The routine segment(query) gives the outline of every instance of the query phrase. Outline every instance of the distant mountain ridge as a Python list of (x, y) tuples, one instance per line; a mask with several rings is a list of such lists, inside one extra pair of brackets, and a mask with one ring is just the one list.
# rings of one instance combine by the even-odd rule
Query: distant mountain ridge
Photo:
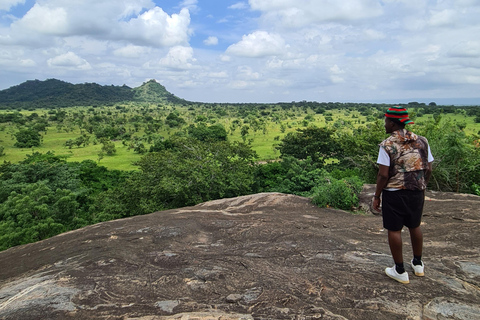
[(48, 79), (43, 81), (39, 80), (30, 80), (15, 86), (0, 91), (0, 109), (39, 108), (50, 108), (80, 106), (105, 105), (124, 102), (136, 102), (163, 103), (167, 102), (178, 103), (186, 103), (187, 101), (179, 98), (167, 91), (164, 86), (152, 79), (135, 88), (131, 88), (125, 85), (121, 86), (103, 86), (95, 83), (73, 84), (56, 79)]

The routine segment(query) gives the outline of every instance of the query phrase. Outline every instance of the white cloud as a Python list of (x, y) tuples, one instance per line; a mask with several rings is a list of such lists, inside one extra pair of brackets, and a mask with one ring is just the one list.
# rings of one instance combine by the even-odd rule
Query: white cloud
[(258, 72), (253, 71), (253, 69), (249, 66), (241, 66), (237, 68), (237, 71), (236, 76), (244, 80), (257, 80), (261, 78), (261, 74)]
[(452, 57), (469, 58), (476, 58), (476, 59), (480, 58), (480, 41), (462, 41), (464, 42), (457, 43), (448, 53), (448, 55)]
[(84, 59), (76, 55), (75, 53), (71, 52), (67, 52), (67, 53), (60, 55), (50, 59), (47, 61), (48, 65), (52, 67), (69, 68), (79, 69), (84, 70), (91, 69), (91, 67), (89, 63)]
[(362, 1), (354, 0), (325, 0), (321, 1), (315, 0), (248, 0), (251, 8), (262, 12), (262, 19), (264, 19), (266, 24), (280, 24), (286, 27), (300, 27), (315, 23), (321, 23), (331, 21), (353, 21), (378, 17), (383, 13), (382, 7), (378, 1), (374, 0), (366, 0)]
[(60, 7), (52, 8), (40, 5), (36, 3), (27, 13), (22, 19), (15, 23), (13, 27), (18, 27), (22, 29), (31, 30), (39, 33), (57, 35), (67, 35), (70, 31), (67, 11), (63, 8)]
[(444, 9), (446, 10), (432, 12), (432, 15), (428, 23), (432, 26), (437, 27), (446, 27), (454, 25), (457, 19), (457, 15), (455, 10), (450, 10)]
[(11, 8), (19, 4), (24, 4), (25, 2), (25, 0), (0, 0), (0, 10), (4, 10), (8, 12)]
[(166, 56), (160, 60), (160, 65), (167, 68), (176, 69), (189, 69), (193, 67), (192, 62), (195, 62), (196, 60), (193, 56), (193, 48), (189, 47), (179, 46), (171, 48)]
[(34, 62), (32, 59), (22, 59), (19, 61), (19, 65), (23, 67), (32, 67), (36, 66), (35, 60)]
[(341, 70), (336, 64), (329, 69), (330, 73), (330, 78), (333, 83), (344, 83), (345, 81), (345, 79), (340, 75), (345, 74), (345, 71)]
[(181, 7), (188, 8), (193, 8), (195, 7), (196, 9), (198, 2), (198, 0), (183, 0), (180, 5)]
[(179, 14), (173, 14), (170, 16), (158, 7), (156, 7), (144, 13), (137, 18), (131, 19), (130, 21), (120, 23), (120, 27), (115, 34), (119, 39), (123, 39), (139, 43), (163, 47), (168, 47), (187, 44), (189, 39), (189, 33), (190, 15), (188, 9), (182, 9)]
[(386, 38), (386, 37), (385, 33), (375, 30), (372, 29), (368, 29), (364, 31), (364, 33), (367, 38), (367, 39), (374, 40), (381, 40)]
[(124, 47), (114, 50), (114, 55), (117, 56), (127, 58), (138, 58), (150, 51), (147, 48), (139, 46), (131, 45), (129, 45)]
[(218, 72), (210, 72), (208, 75), (209, 77), (214, 78), (228, 78), (228, 73), (225, 71), (222, 71)]
[(302, 100), (330, 101), (384, 99), (448, 96), (465, 97), (478, 96), (478, 82), (480, 78), (480, 19), (480, 2), (476, 0), (261, 0), (209, 1), (187, 0), (172, 1), (150, 0), (85, 0), (77, 1), (55, 0), (29, 0), (22, 6), (12, 7), (23, 2), (14, 0), (0, 0), (0, 8), (9, 8), (10, 12), (0, 9), (0, 69), (6, 75), (0, 78), (1, 89), (30, 79), (57, 78), (73, 82), (91, 82), (136, 86), (149, 79), (156, 78), (177, 96), (194, 101), (241, 101), (262, 102)]
[(203, 41), (204, 44), (209, 46), (213, 46), (218, 44), (218, 38), (213, 36), (209, 36), (208, 38)]
[(226, 53), (239, 56), (250, 57), (263, 57), (268, 56), (279, 55), (283, 54), (288, 46), (286, 45), (284, 40), (281, 35), (277, 34), (271, 34), (265, 31), (256, 31), (248, 35), (244, 35), (241, 41), (227, 48)]
[(77, 1), (45, 0), (34, 5), (26, 14), (11, 25), (11, 34), (13, 39), (20, 33), (24, 39), (27, 35), (34, 40), (38, 35), (67, 37), (72, 36), (82, 36), (102, 40), (128, 41), (140, 45), (148, 45), (160, 47), (169, 47), (177, 45), (184, 45), (188, 43), (191, 31), (189, 27), (190, 23), (190, 14), (188, 9), (184, 8), (177, 14), (169, 15), (159, 7), (153, 7), (150, 0), (126, 0), (121, 2), (88, 0)]
[(229, 6), (228, 9), (234, 9), (239, 10), (248, 8), (248, 7), (247, 3), (243, 2), (238, 2), (234, 4)]
[(225, 62), (230, 62), (232, 60), (230, 56), (226, 55), (220, 55), (220, 61)]

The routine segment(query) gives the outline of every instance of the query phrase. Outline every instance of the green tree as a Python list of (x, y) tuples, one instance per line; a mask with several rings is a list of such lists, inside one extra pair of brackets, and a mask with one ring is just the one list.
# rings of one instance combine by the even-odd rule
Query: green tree
[(327, 128), (308, 127), (304, 129), (297, 129), (297, 131), (288, 133), (277, 147), (280, 152), (282, 157), (288, 156), (292, 156), (298, 159), (305, 159), (309, 156), (314, 162), (318, 162), (324, 164), (327, 159), (337, 157), (341, 151), (334, 135), (336, 130)]
[(244, 143), (245, 143), (246, 139), (247, 134), (248, 136), (249, 130), (250, 129), (248, 125), (245, 125), (241, 127), (241, 136)]
[(109, 217), (121, 217), (149, 213), (160, 210), (192, 205), (202, 202), (225, 197), (233, 197), (250, 193), (253, 182), (253, 175), (255, 154), (247, 145), (236, 143), (230, 143), (225, 141), (209, 143), (201, 142), (195, 139), (176, 138), (168, 143), (169, 147), (161, 152), (150, 153), (142, 157), (138, 164), (140, 171), (133, 174), (131, 178), (122, 186), (103, 195), (96, 204), (97, 210), (102, 218)]
[(114, 142), (111, 141), (106, 139), (102, 139), (101, 142), (102, 144), (101, 153), (103, 153), (110, 156), (114, 155), (116, 152), (116, 150)]
[(468, 136), (463, 130), (463, 126), (445, 119), (440, 115), (433, 120), (423, 123), (419, 128), (418, 132), (428, 139), (435, 160), (433, 164), (433, 169), (432, 176), (430, 180), (430, 187), (437, 190), (470, 193), (475, 193), (475, 186), (480, 180), (480, 148), (477, 143), (474, 136)]
[(40, 146), (41, 142), (41, 135), (36, 131), (32, 129), (21, 129), (20, 131), (15, 134), (16, 142), (13, 146), (20, 148), (27, 148), (36, 147)]
[(178, 127), (186, 123), (186, 121), (182, 118), (178, 112), (171, 112), (166, 118), (165, 123), (170, 127)]
[(358, 172), (359, 176), (368, 183), (375, 183), (378, 170), (378, 166), (376, 162), (378, 157), (379, 145), (387, 136), (384, 129), (383, 120), (379, 119), (367, 126), (362, 126), (352, 130), (345, 130), (338, 132), (338, 138), (339, 146), (342, 150), (341, 155), (337, 158), (339, 162), (336, 166), (341, 170), (354, 169)]
[(206, 126), (203, 122), (196, 125), (191, 124), (188, 129), (188, 132), (190, 136), (201, 141), (227, 141), (227, 133), (224, 127), (220, 124), (216, 124), (211, 126)]

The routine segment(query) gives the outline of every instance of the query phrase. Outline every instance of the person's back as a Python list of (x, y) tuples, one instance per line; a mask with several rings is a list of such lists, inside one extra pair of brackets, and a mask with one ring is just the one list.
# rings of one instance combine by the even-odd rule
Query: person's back
[(423, 235), (420, 227), (424, 201), (424, 192), (431, 174), (433, 158), (427, 139), (405, 129), (405, 124), (414, 124), (409, 118), (406, 108), (390, 107), (385, 115), (385, 130), (392, 135), (381, 143), (377, 162), (379, 166), (376, 190), (373, 201), (374, 210), (380, 211), (380, 203), (383, 203), (382, 207), (383, 225), (388, 231), (388, 240), (395, 266), (385, 269), (385, 273), (390, 277), (402, 283), (409, 283), (408, 274), (404, 270), (401, 231), (405, 225), (409, 228), (414, 258), (411, 262), (411, 266), (416, 276), (424, 276), (424, 266), (422, 261)]
[(400, 129), (393, 132), (391, 136), (385, 140), (380, 144), (390, 157), (389, 176), (389, 180), (386, 187), (391, 188), (415, 190), (424, 190), (426, 187), (425, 176), (425, 172), (428, 168), (428, 142), (426, 138), (417, 135), (405, 129)]

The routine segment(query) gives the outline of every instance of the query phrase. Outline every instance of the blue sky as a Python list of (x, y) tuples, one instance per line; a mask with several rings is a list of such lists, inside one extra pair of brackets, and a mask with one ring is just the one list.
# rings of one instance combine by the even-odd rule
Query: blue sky
[(246, 0), (242, 1), (184, 0), (100, 0), (0, 0), (0, 89), (5, 89), (28, 80), (54, 78), (74, 83), (95, 82), (104, 85), (126, 85), (135, 87), (150, 79), (156, 79), (175, 95), (188, 100), (203, 102), (267, 102), (300, 101), (381, 102), (392, 103), (412, 101), (446, 103), (480, 103), (480, 0)]

